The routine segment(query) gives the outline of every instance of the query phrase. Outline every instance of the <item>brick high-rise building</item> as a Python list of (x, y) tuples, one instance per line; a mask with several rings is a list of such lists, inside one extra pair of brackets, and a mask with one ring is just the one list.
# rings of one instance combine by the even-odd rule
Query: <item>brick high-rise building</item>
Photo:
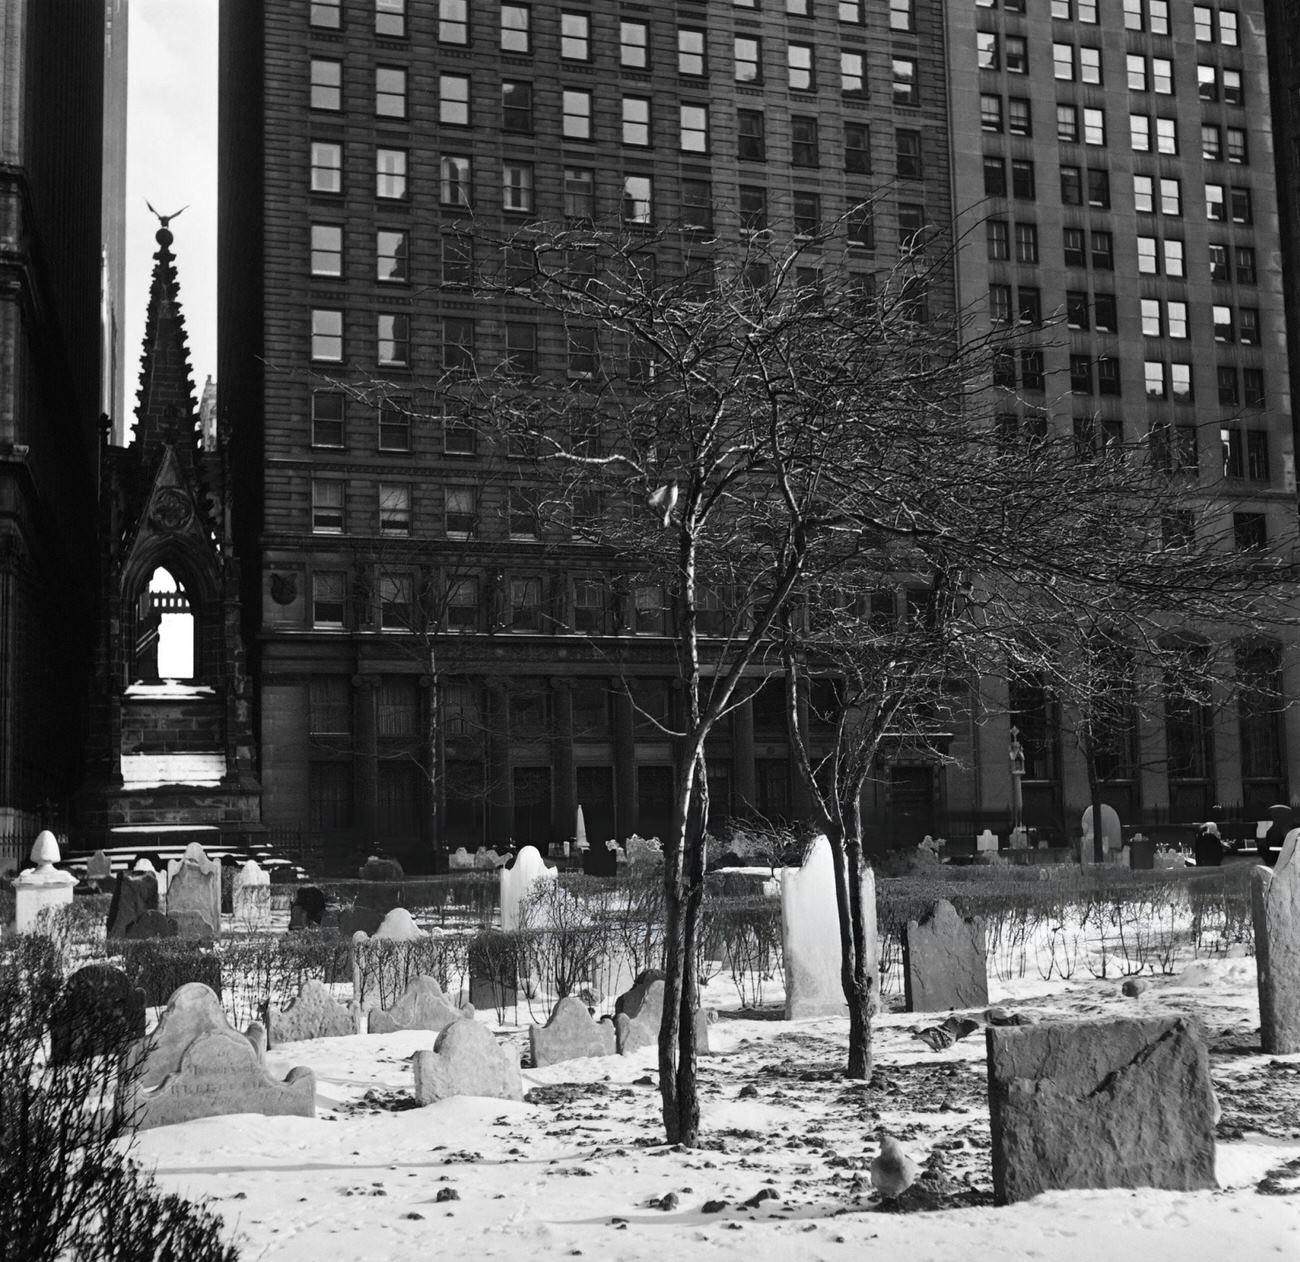
[(101, 180), (105, 27), (105, 0), (0, 0), (0, 832), (15, 834), (17, 847), (7, 858), (25, 858), (35, 827), (64, 824), (63, 809), (78, 781), (84, 736), (95, 586), (95, 519), (100, 373)]
[[(470, 294), (464, 227), (503, 236), (530, 219), (692, 224), (730, 240), (763, 215), (778, 236), (801, 218), (826, 220), (879, 195), (874, 222), (852, 220), (824, 266), (866, 276), (889, 265), (900, 241), (925, 224), (979, 223), (933, 303), (992, 302), (995, 319), (1038, 320), (1061, 308), (1070, 328), (1018, 362), (1006, 413), (1077, 429), (1081, 440), (1168, 423), (1174, 459), (1228, 464), (1239, 485), (1242, 540), (1295, 512), (1280, 283), (1266, 264), (1279, 245), (1258, 0), (1212, 7), (1103, 0), (1098, 4), (1040, 0), (680, 0), (651, 7), (577, 0), (518, 3), (228, 0), (222, 11), (219, 414), (230, 442), (246, 633), (259, 694), (264, 821), (298, 827), (339, 855), (375, 843), (416, 856), (436, 846), (564, 838), (581, 803), (591, 837), (655, 832), (666, 824), (674, 747), (635, 708), (611, 672), (628, 676), (641, 710), (672, 716), (672, 653), (655, 608), (614, 603), (578, 554), (511, 521), (511, 461), (455, 425), (412, 424), (408, 412), (358, 402), (380, 380), (389, 396), (414, 397), (453, 360), (526, 354), (540, 371), (574, 375), (573, 346), (533, 306)], [(1241, 766), (1236, 718), (1219, 733), (1169, 733), (1201, 751), (1175, 785), (1144, 746), (1105, 788), (1131, 821), (1146, 807), (1202, 815), (1211, 801), (1286, 800), (1284, 720), (1273, 713), (1250, 728), (1251, 766)], [(954, 769), (900, 758), (874, 790), (867, 818), (906, 837), (1007, 815), (1006, 720), (953, 732)], [(798, 814), (781, 713), (761, 696), (735, 713), (711, 750), (712, 809), (718, 814)], [(1029, 744), (1028, 822), (1064, 831), (1088, 797), (1044, 699), (1021, 694), (1009, 700)], [(400, 615), (424, 575), (464, 558), (469, 518), (482, 564), (434, 642), (402, 633)], [(384, 560), (400, 553), (411, 587)], [(1163, 750), (1166, 732), (1140, 734)]]

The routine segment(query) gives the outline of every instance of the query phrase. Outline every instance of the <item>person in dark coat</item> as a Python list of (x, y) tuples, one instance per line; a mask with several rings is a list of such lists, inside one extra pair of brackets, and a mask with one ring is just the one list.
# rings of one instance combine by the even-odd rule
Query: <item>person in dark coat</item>
[(1211, 820), (1202, 825), (1194, 841), (1194, 853), (1196, 866), (1221, 866), (1224, 850), (1217, 824)]

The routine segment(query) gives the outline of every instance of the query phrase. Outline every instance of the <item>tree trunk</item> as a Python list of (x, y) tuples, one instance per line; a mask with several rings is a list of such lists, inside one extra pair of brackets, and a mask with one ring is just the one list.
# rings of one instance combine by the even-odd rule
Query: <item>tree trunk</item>
[(870, 1020), (874, 1007), (874, 978), (868, 975), (867, 964), (868, 953), (861, 893), (862, 859), (860, 809), (855, 804), (846, 822), (842, 809), (827, 831), (834, 860), (835, 887), (841, 946), (841, 983), (849, 1013), (849, 1049), (845, 1076), (850, 1079), (868, 1080), (872, 1071), (871, 1027)]
[(1093, 844), (1093, 862), (1102, 864), (1105, 860), (1105, 842), (1102, 824), (1102, 805), (1100, 793), (1100, 783), (1097, 773), (1095, 751), (1091, 737), (1086, 734), (1082, 744), (1092, 810)]

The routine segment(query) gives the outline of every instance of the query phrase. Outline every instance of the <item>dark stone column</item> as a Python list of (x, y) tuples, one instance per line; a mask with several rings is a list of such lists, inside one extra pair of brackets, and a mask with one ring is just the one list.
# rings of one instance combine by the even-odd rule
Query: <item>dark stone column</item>
[(751, 817), (757, 813), (757, 797), (754, 728), (752, 705), (751, 701), (745, 701), (732, 714), (732, 772), (736, 814), (742, 817)]
[(510, 839), (513, 829), (509, 715), (507, 690), (502, 682), (492, 681), (486, 687), (488, 732), (485, 763), (485, 815), (486, 845), (493, 846), (503, 845)]
[(616, 836), (621, 845), (629, 835), (637, 831), (637, 808), (634, 713), (631, 700), (625, 691), (616, 691), (614, 697), (614, 779)]

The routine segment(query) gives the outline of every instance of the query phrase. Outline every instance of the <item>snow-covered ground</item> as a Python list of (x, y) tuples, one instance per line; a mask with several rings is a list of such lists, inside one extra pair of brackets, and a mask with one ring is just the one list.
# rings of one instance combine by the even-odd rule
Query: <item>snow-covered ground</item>
[[(753, 1019), (728, 1016), (736, 991), (715, 981), (705, 1006), (724, 1006), (710, 1030), (713, 1054), (700, 1062), (704, 1143), (693, 1151), (674, 1150), (662, 1142), (653, 1048), (633, 1057), (588, 1059), (524, 1072), (525, 1103), (465, 1097), (413, 1108), (410, 1054), (434, 1043), (430, 1033), (350, 1037), (272, 1048), (267, 1065), (280, 1076), (299, 1063), (316, 1071), (316, 1119), (239, 1116), (207, 1119), (143, 1133), (136, 1152), (167, 1187), (210, 1198), (246, 1259), (288, 1262), (585, 1256), (621, 1262), (727, 1258), (762, 1260), (876, 1257), (914, 1262), (1042, 1258), (1062, 1262), (1300, 1258), (1300, 1056), (1261, 1055), (1253, 959), (1194, 960), (1174, 976), (1149, 978), (1140, 997), (1124, 998), (1118, 980), (992, 982), (992, 1000), (1045, 1019), (1162, 1012), (1192, 1013), (1205, 1024), (1219, 1102), (1218, 1191), (1187, 1193), (1141, 1190), (1058, 1192), (1012, 1207), (993, 1207), (983, 1037), (978, 1033), (937, 1054), (914, 1036), (934, 1019), (898, 1011), (875, 1021), (875, 1076), (870, 1086), (841, 1079), (848, 1021)], [(940, 1209), (913, 1213), (880, 1211), (867, 1170), (883, 1133), (893, 1134), (919, 1163), (936, 1157)], [(526, 1030), (501, 1031), (524, 1049)], [(763, 998), (779, 1005), (779, 987), (770, 986)]]

